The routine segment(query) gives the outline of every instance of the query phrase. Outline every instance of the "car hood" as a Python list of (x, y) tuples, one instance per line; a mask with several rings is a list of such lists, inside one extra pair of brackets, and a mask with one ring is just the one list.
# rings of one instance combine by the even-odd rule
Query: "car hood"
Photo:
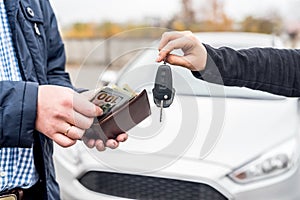
[(130, 137), (128, 141), (120, 146), (121, 151), (137, 154), (146, 155), (162, 155), (170, 157), (175, 160), (183, 158), (196, 160), (200, 162), (212, 162), (230, 168), (235, 168), (245, 163), (273, 147), (296, 135), (298, 130), (298, 122), (299, 118), (297, 110), (298, 100), (294, 98), (262, 99), (220, 98), (188, 96), (183, 96), (177, 95), (173, 103), (170, 107), (163, 110), (162, 122), (159, 122), (160, 109), (155, 106), (152, 102), (152, 96), (149, 94), (151, 105), (152, 115), (137, 126), (128, 132)]
[(207, 183), (220, 191), (224, 191), (219, 184), (231, 171), (248, 162), (277, 145), (297, 135), (298, 125), (297, 99), (266, 100), (258, 99), (218, 98), (187, 96), (176, 96), (173, 103), (170, 107), (163, 110), (163, 121), (159, 123), (159, 110), (152, 102), (151, 93), (149, 95), (152, 111), (152, 115), (129, 131), (129, 139), (114, 150), (108, 149), (104, 152), (99, 152), (94, 149), (87, 148), (83, 143), (79, 143), (67, 149), (56, 146), (55, 151), (55, 162), (61, 165), (75, 177), (79, 178), (89, 171), (110, 171), (118, 173), (135, 174), (142, 176), (151, 176)]

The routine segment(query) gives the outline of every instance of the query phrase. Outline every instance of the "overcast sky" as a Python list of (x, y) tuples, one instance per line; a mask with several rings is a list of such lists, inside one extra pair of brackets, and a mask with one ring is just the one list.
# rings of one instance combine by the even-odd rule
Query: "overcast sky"
[[(147, 17), (158, 17), (163, 19), (167, 19), (171, 17), (176, 13), (180, 12), (180, 4), (181, 0), (86, 0), (82, 1), (72, 0), (51, 0), (58, 19), (59, 23), (63, 25), (76, 22), (84, 22), (88, 21), (99, 22), (106, 20), (111, 20), (116, 22), (133, 21)], [(283, 15), (291, 18), (295, 16), (300, 18), (298, 9), (299, 3), (297, 7), (290, 6), (300, 1), (298, 0), (223, 0), (225, 3), (225, 9), (229, 16), (238, 19), (250, 14), (265, 15), (271, 10), (282, 13)], [(196, 5), (207, 2), (209, 0), (194, 0)]]

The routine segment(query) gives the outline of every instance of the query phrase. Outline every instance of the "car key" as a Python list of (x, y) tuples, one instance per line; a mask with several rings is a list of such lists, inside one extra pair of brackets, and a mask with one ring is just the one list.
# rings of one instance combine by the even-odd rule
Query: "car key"
[(175, 95), (175, 90), (172, 85), (173, 85), (172, 80), (172, 73), (170, 65), (169, 67), (164, 61), (164, 64), (159, 66), (156, 74), (154, 87), (152, 91), (153, 91), (154, 102), (158, 108), (159, 106), (160, 108), (160, 122), (162, 122), (162, 109), (165, 108), (169, 107), (172, 103)]

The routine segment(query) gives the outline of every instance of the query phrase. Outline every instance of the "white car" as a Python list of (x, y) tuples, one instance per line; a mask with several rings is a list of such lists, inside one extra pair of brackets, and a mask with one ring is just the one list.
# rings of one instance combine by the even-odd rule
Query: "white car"
[[(129, 131), (129, 139), (116, 150), (108, 149), (104, 152), (98, 152), (93, 149), (88, 149), (80, 142), (70, 148), (65, 149), (55, 146), (55, 162), (58, 180), (61, 186), (61, 192), (63, 200), (82, 200), (129, 199), (224, 200), (296, 200), (300, 199), (299, 134), (299, 102), (297, 98), (288, 98), (246, 88), (226, 87), (205, 82), (195, 78), (189, 70), (176, 66), (172, 66), (173, 76), (173, 86), (176, 92), (173, 104), (168, 108), (163, 109), (162, 122), (159, 122), (160, 110), (153, 102), (152, 90), (158, 65), (154, 61), (157, 55), (156, 47), (148, 48), (125, 67), (116, 81), (120, 85), (127, 83), (136, 91), (147, 90), (152, 112), (151, 116)], [(256, 46), (264, 47), (268, 46), (283, 47), (279, 40), (271, 35), (242, 33), (197, 33), (200, 41), (218, 47), (223, 44), (235, 48), (246, 48)]]

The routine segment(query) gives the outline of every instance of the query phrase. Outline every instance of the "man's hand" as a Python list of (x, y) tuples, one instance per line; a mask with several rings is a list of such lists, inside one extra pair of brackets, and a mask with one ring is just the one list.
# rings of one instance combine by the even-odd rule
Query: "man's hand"
[[(119, 146), (119, 142), (125, 142), (129, 136), (125, 133), (123, 133), (119, 135), (116, 139), (107, 139), (106, 137), (99, 126), (97, 118), (96, 119), (95, 117), (94, 122), (90, 128), (86, 130), (85, 134), (83, 135), (82, 139), (86, 146), (90, 148), (94, 148), (94, 147), (99, 151), (103, 151), (108, 147), (112, 149), (114, 149), (118, 147)], [(93, 98), (97, 92), (99, 90), (90, 90), (80, 93), (80, 95), (81, 95), (89, 100)], [(102, 137), (101, 138), (98, 136), (102, 135)], [(103, 142), (106, 141), (105, 143)]]
[[(206, 64), (207, 56), (207, 52), (203, 44), (194, 36), (192, 32), (188, 31), (184, 31), (182, 32), (166, 32), (163, 34), (158, 47), (159, 51), (158, 57), (156, 61), (158, 62), (165, 61), (171, 64), (185, 67), (193, 71), (199, 71), (204, 70)], [(185, 55), (182, 56), (170, 54), (174, 49), (181, 49)]]
[(77, 93), (71, 89), (65, 87), (50, 85), (42, 85), (44, 86), (39, 86), (37, 107), (36, 130), (44, 134), (55, 142), (61, 146), (66, 147), (71, 146), (76, 143), (76, 140), (81, 139), (86, 129), (90, 128), (93, 122), (94, 117), (102, 115), (102, 110)]
[[(119, 142), (124, 142), (127, 140), (128, 136), (126, 133), (122, 133), (118, 135), (116, 139), (108, 139), (107, 141), (107, 138), (101, 130), (101, 129), (96, 118), (95, 121), (91, 127), (90, 129), (86, 130), (86, 132), (82, 138), (83, 142), (85, 143), (87, 147), (91, 148), (95, 148), (94, 147), (99, 151), (103, 151), (108, 147), (112, 149), (114, 149), (118, 147), (119, 146)], [(106, 141), (105, 143), (102, 141)]]

